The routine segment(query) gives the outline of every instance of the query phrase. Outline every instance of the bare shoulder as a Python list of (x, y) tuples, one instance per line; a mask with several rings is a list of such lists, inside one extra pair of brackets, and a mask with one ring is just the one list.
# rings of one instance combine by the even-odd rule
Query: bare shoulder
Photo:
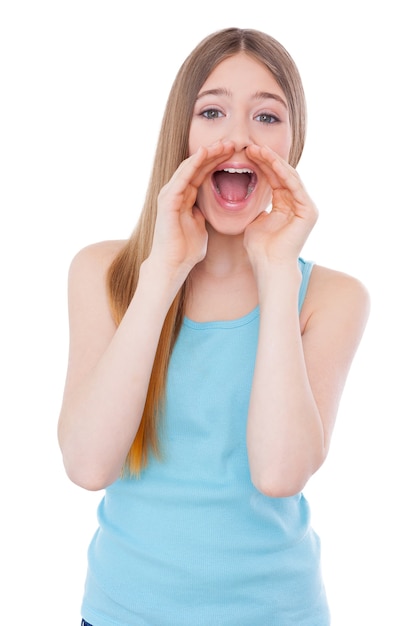
[(315, 264), (312, 271), (309, 287), (313, 295), (330, 296), (336, 297), (341, 296), (349, 296), (360, 302), (362, 301), (367, 302), (369, 299), (368, 291), (363, 283), (357, 278), (346, 273)]
[(337, 318), (342, 325), (348, 321), (352, 324), (358, 326), (358, 331), (363, 330), (369, 316), (370, 304), (370, 295), (365, 285), (357, 278), (346, 273), (322, 266), (316, 264), (312, 271), (302, 313), (302, 320), (304, 328), (312, 318), (323, 318), (330, 317)]
[(110, 240), (91, 244), (81, 249), (73, 258), (70, 267), (70, 276), (74, 274), (79, 274), (84, 275), (86, 271), (106, 272), (113, 260), (122, 249), (126, 242), (123, 240)]
[(68, 277), (68, 294), (71, 325), (73, 329), (80, 325), (88, 324), (91, 328), (100, 326), (99, 321), (110, 329), (114, 327), (109, 305), (107, 289), (107, 273), (111, 264), (126, 242), (122, 240), (114, 240), (95, 243), (82, 248), (74, 257), (70, 265)]
[(65, 389), (65, 395), (70, 392), (93, 366), (108, 344), (115, 332), (116, 326), (111, 312), (107, 289), (107, 275), (110, 264), (124, 245), (125, 241), (105, 241), (86, 246), (75, 255), (70, 265), (68, 279), (68, 306), (70, 335), (68, 369), (67, 379)]

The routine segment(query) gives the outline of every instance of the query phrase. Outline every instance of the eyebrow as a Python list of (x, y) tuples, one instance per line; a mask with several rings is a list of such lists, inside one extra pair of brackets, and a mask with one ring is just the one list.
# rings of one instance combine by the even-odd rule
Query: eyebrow
[[(253, 99), (258, 100), (267, 99), (271, 99), (276, 101), (280, 103), (287, 108), (289, 108), (285, 100), (279, 95), (275, 93), (259, 91), (253, 95)], [(230, 96), (232, 95), (230, 91), (224, 88), (217, 88), (204, 91), (198, 94), (196, 101), (206, 96)]]
[(201, 92), (197, 95), (196, 101), (208, 95), (221, 96), (228, 96), (232, 95), (230, 91), (224, 88), (215, 88), (217, 89), (212, 89)]
[(254, 99), (271, 99), (276, 101), (282, 104), (287, 108), (288, 108), (288, 106), (285, 100), (279, 95), (274, 93), (268, 92), (256, 92), (255, 96), (254, 94)]

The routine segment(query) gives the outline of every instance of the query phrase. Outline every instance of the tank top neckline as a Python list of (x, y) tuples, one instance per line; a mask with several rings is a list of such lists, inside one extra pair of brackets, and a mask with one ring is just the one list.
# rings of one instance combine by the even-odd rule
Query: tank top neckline
[(212, 320), (201, 322), (195, 321), (184, 315), (183, 324), (192, 329), (198, 330), (211, 329), (224, 329), (240, 327), (248, 324), (259, 317), (259, 304), (256, 307), (246, 314), (237, 318), (226, 320)]
[[(201, 322), (194, 321), (185, 315), (183, 319), (183, 326), (196, 330), (221, 329), (230, 329), (244, 326), (259, 318), (260, 314), (260, 309), (259, 304), (256, 307), (246, 314), (238, 318), (227, 320), (212, 320)], [(314, 263), (311, 261), (305, 261), (301, 256), (299, 259), (299, 265), (302, 275), (301, 283), (299, 292), (298, 307), (300, 313), (305, 296), (310, 276)]]

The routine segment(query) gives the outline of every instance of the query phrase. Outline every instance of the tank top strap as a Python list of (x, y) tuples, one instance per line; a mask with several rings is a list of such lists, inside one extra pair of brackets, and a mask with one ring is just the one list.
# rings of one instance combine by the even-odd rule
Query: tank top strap
[(302, 279), (299, 291), (298, 304), (298, 309), (300, 313), (304, 301), (307, 290), (310, 277), (314, 262), (310, 261), (307, 261), (300, 257), (298, 260), (299, 265), (302, 275)]

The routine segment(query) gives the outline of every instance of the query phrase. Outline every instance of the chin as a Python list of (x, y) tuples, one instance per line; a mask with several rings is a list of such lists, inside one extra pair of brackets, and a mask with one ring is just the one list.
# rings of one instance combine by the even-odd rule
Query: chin
[(242, 236), (244, 233), (247, 227), (252, 221), (247, 219), (236, 219), (236, 215), (233, 219), (222, 219), (210, 220), (206, 218), (206, 222), (208, 231), (214, 232), (220, 235), (227, 236)]

